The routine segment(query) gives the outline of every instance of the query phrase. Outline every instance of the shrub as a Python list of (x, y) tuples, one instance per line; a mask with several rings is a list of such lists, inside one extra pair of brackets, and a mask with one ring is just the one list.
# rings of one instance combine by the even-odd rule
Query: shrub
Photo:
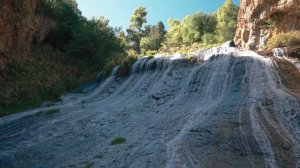
[(196, 62), (197, 60), (195, 57), (191, 56), (190, 55), (187, 59), (191, 62)]
[(267, 44), (267, 48), (276, 48), (281, 47), (292, 46), (298, 44), (300, 44), (300, 31), (292, 31), (294, 32), (282, 33), (275, 35), (268, 40)]
[(155, 58), (154, 56), (148, 56), (147, 59), (149, 60)]
[(146, 54), (148, 56), (153, 56), (158, 53), (157, 52), (157, 51), (147, 51)]
[(137, 58), (135, 57), (130, 57), (130, 56), (126, 58), (122, 60), (121, 60), (120, 64), (120, 68), (118, 74), (119, 77), (124, 77), (125, 75), (125, 77), (129, 75), (133, 64), (134, 64), (135, 61), (136, 63)]
[(270, 18), (267, 19), (261, 23), (260, 28), (263, 29), (269, 29), (275, 27), (277, 23), (273, 20)]
[(114, 145), (122, 144), (126, 142), (126, 139), (121, 137), (118, 137), (116, 138), (109, 144)]
[(75, 78), (75, 77), (68, 75), (64, 75), (62, 79), (65, 86), (66, 90), (74, 90), (79, 87), (79, 83), (78, 79)]
[(207, 33), (203, 35), (202, 38), (203, 43), (208, 44), (216, 44), (218, 40), (217, 39), (217, 35), (211, 33)]
[(53, 97), (55, 99), (59, 99), (59, 97), (63, 94), (65, 90), (64, 85), (62, 81), (57, 81), (53, 83), (49, 91), (50, 95), (49, 96)]

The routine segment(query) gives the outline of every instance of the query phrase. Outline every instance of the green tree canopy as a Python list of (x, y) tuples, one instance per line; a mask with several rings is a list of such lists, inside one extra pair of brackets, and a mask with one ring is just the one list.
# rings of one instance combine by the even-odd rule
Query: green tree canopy
[(157, 22), (159, 23), (155, 26), (153, 25), (149, 25), (145, 26), (145, 36), (141, 38), (140, 46), (144, 53), (145, 53), (148, 51), (157, 51), (161, 46), (163, 41), (164, 41), (166, 33), (165, 27), (163, 23), (161, 22)]
[(146, 22), (147, 24), (146, 15), (147, 17), (147, 12), (145, 7), (137, 7), (139, 8), (135, 9), (130, 19), (130, 25), (128, 30), (127, 28), (127, 32), (128, 36), (127, 36), (130, 48), (131, 49), (132, 49), (138, 53), (140, 53), (141, 49), (140, 48), (140, 41), (143, 36), (144, 36), (144, 32), (142, 29), (143, 26)]
[(170, 28), (167, 34), (166, 45), (171, 47), (183, 45), (183, 44), (190, 45), (193, 43), (197, 42), (201, 42), (202, 38), (203, 35), (207, 33), (214, 33), (216, 28), (217, 21), (214, 15), (198, 12), (190, 16), (186, 16), (182, 21), (171, 19), (168, 22)]
[(133, 29), (141, 30), (142, 26), (143, 26), (143, 24), (147, 23), (147, 18), (146, 20), (147, 12), (145, 7), (138, 7), (133, 13), (130, 19), (130, 29), (135, 30)]
[(223, 42), (231, 40), (233, 40), (235, 34), (237, 23), (237, 19), (238, 15), (239, 7), (232, 3), (232, 0), (226, 0), (223, 6), (217, 10), (216, 15), (215, 13), (217, 20), (217, 30), (218, 40), (219, 42)]
[(113, 28), (108, 25), (109, 21), (103, 17), (97, 18), (93, 18), (89, 20), (82, 16), (80, 11), (75, 0), (46, 0), (45, 3), (50, 10), (48, 11), (53, 11), (49, 14), (57, 23), (57, 27), (50, 31), (49, 35), (46, 37), (45, 41), (53, 46), (53, 47), (65, 52), (68, 53), (71, 62), (75, 63), (84, 67), (94, 65), (100, 66), (104, 66), (107, 59), (110, 59), (114, 52), (123, 52), (123, 49), (119, 39), (116, 36)]
[(217, 10), (217, 12), (210, 14), (206, 14), (201, 12), (197, 12), (193, 15), (187, 16), (181, 21), (180, 20), (170, 19), (168, 22), (170, 28), (168, 30), (165, 42), (165, 46), (170, 47), (177, 47), (183, 45), (190, 45), (194, 43), (203, 43), (207, 44), (220, 43), (233, 39), (235, 32), (236, 28), (237, 18), (239, 8), (233, 4), (231, 0), (226, 0), (223, 6)]

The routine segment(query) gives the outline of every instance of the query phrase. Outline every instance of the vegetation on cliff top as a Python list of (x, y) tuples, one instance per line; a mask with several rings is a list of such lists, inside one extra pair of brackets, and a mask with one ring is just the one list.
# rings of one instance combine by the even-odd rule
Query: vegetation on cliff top
[(138, 54), (143, 54), (161, 52), (166, 52), (170, 53), (181, 52), (185, 53), (194, 50), (211, 47), (233, 39), (235, 34), (238, 12), (239, 8), (233, 4), (231, 0), (226, 0), (223, 6), (214, 13), (210, 14), (199, 12), (193, 14), (185, 17), (183, 20), (169, 19), (168, 23), (170, 27), (168, 31), (164, 31), (164, 26), (161, 21), (156, 26), (146, 25), (147, 21), (146, 17), (147, 13), (146, 9), (142, 7), (136, 9), (133, 14), (131, 21), (130, 28), (127, 29), (128, 37), (127, 35), (128, 49)]
[(48, 33), (45, 39), (41, 43), (33, 42), (29, 56), (21, 60), (16, 59), (9, 62), (5, 71), (0, 74), (1, 83), (0, 84), (0, 115), (4, 115), (36, 106), (45, 101), (57, 101), (62, 94), (71, 91), (78, 91), (81, 84), (94, 78), (98, 72), (102, 72), (102, 78), (106, 77), (116, 65), (121, 65), (117, 76), (128, 76), (132, 65), (140, 55), (153, 55), (159, 52), (187, 52), (201, 48), (211, 47), (225, 41), (233, 39), (238, 11), (238, 7), (233, 4), (230, 0), (226, 0), (225, 4), (216, 12), (211, 14), (207, 14), (199, 12), (186, 17), (182, 21), (173, 19), (169, 20), (170, 29), (167, 31), (164, 24), (160, 21), (155, 25), (151, 25), (147, 24), (147, 12), (146, 8), (142, 7), (137, 8), (133, 13), (130, 19), (130, 26), (125, 32), (120, 28), (113, 28), (108, 25), (109, 21), (103, 17), (93, 19), (89, 20), (82, 16), (75, 0), (44, 0), (42, 4), (37, 7), (35, 15), (43, 15), (43, 16), (54, 21), (57, 26)]
[(119, 63), (122, 58), (126, 58), (124, 47), (115, 33), (114, 29), (108, 26), (108, 20), (101, 18), (95, 18), (88, 20), (82, 16), (77, 6), (76, 1), (72, 0), (45, 0), (43, 6), (38, 6), (36, 15), (41, 15), (55, 21), (57, 25), (56, 28), (51, 30), (42, 43), (33, 42), (29, 56), (21, 60), (16, 59), (9, 62), (6, 69), (0, 75), (1, 81), (0, 86), (0, 115), (5, 115), (17, 111), (26, 109), (38, 105), (44, 101), (58, 101), (61, 95), (69, 91), (78, 90), (80, 84), (95, 78), (96, 74), (104, 69), (110, 60), (116, 60), (115, 64)]

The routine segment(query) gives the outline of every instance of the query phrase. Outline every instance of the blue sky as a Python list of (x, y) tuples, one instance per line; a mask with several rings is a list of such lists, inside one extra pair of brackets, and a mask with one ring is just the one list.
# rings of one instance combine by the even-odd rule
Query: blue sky
[[(140, 6), (146, 7), (148, 13), (147, 20), (149, 24), (155, 24), (160, 21), (163, 21), (167, 26), (167, 21), (169, 18), (182, 19), (184, 16), (192, 14), (197, 11), (201, 11), (206, 13), (210, 13), (216, 11), (224, 2), (224, 0), (77, 0), (79, 8), (82, 12), (82, 14), (88, 18), (95, 16), (97, 17), (102, 16), (110, 20), (110, 25), (114, 27), (118, 27), (122, 26), (124, 29), (128, 27), (129, 23), (130, 17), (135, 9)], [(232, 0), (235, 4), (239, 5), (240, 0)]]

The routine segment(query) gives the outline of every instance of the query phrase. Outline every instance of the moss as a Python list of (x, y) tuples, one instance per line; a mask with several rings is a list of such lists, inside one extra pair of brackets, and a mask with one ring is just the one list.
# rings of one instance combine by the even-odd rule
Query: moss
[(52, 110), (48, 110), (45, 114), (46, 115), (49, 117), (51, 117), (57, 113), (61, 111), (58, 109), (50, 109)]
[(94, 163), (91, 162), (89, 163), (84, 167), (87, 168), (93, 168), (94, 167)]
[(126, 139), (122, 137), (118, 137), (116, 138), (109, 144), (114, 145), (122, 144), (126, 142)]
[(191, 56), (190, 55), (187, 59), (191, 62), (196, 62), (197, 60), (195, 57)]

